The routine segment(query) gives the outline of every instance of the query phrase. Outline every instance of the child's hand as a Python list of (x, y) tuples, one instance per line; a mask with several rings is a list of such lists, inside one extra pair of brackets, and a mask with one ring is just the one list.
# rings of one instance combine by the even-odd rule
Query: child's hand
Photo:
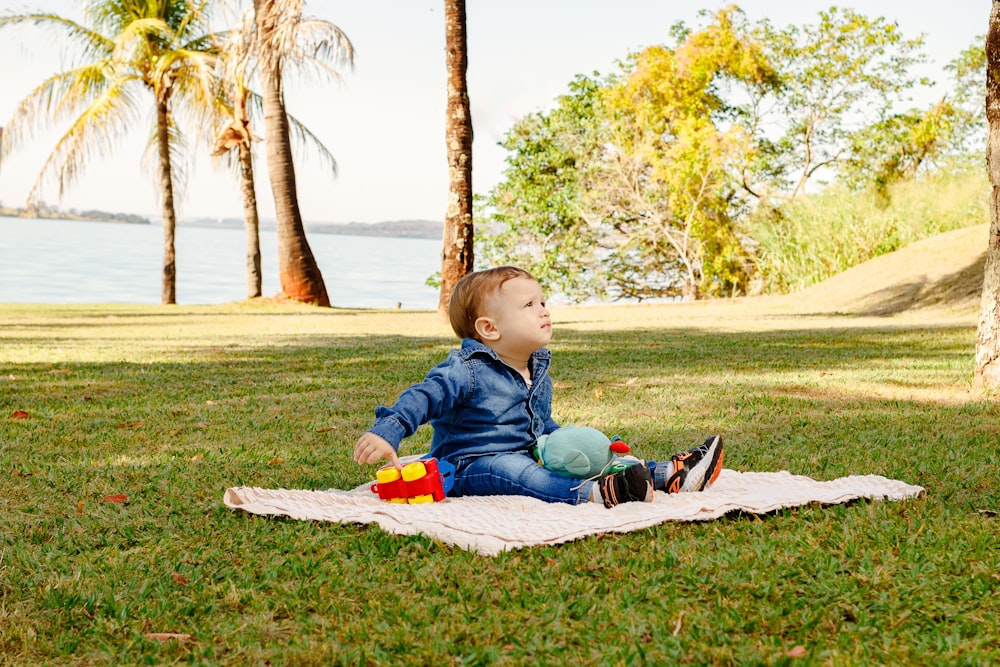
[(397, 469), (401, 469), (402, 467), (397, 454), (393, 447), (383, 438), (370, 432), (366, 432), (358, 441), (355, 446), (353, 458), (359, 464), (372, 464), (384, 458), (389, 460)]

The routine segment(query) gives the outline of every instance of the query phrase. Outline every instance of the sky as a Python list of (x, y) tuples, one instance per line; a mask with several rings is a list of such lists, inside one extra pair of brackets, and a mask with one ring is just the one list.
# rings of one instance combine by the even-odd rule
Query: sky
[[(304, 13), (333, 22), (345, 32), (355, 48), (354, 66), (344, 70), (341, 82), (288, 81), (287, 110), (306, 124), (332, 151), (338, 163), (337, 177), (308, 154), (297, 155), (296, 174), (301, 213), (307, 222), (376, 222), (407, 219), (442, 220), (446, 209), (448, 177), (444, 135), (446, 91), (443, 2), (424, 0), (309, 0)], [(629, 53), (669, 40), (669, 27), (680, 20), (697, 26), (699, 10), (713, 11), (731, 3), (675, 0), (467, 0), (469, 68), (467, 76), (474, 126), (473, 184), (476, 194), (485, 194), (502, 179), (505, 152), (496, 144), (521, 116), (549, 108), (577, 74), (610, 74)], [(943, 67), (987, 30), (991, 3), (975, 0), (954, 0), (945, 5), (929, 0), (748, 0), (736, 1), (752, 22), (764, 18), (778, 25), (816, 23), (818, 12), (835, 4), (898, 23), (905, 37), (924, 35), (929, 62), (922, 73), (939, 82), (946, 81)], [(91, 160), (86, 172), (60, 200), (55, 189), (45, 190), (45, 202), (66, 209), (95, 209), (144, 215), (160, 220), (155, 174), (139, 164), (150, 121), (145, 116), (134, 132), (123, 138), (112, 157)], [(0, 32), (0, 126), (10, 117), (18, 102), (47, 76), (70, 66), (71, 62), (49, 33), (20, 28)], [(177, 199), (180, 218), (242, 218), (242, 210), (236, 178), (223, 165), (213, 165), (204, 147), (186, 162), (187, 186)], [(21, 207), (58, 135), (55, 129), (39, 131), (31, 142), (0, 165), (0, 204)], [(80, 20), (80, 0), (0, 0), (0, 12), (49, 11)], [(263, 146), (257, 146), (257, 182), (261, 217), (274, 218), (274, 208), (267, 182)], [(941, 95), (940, 89), (928, 93), (927, 102)]]

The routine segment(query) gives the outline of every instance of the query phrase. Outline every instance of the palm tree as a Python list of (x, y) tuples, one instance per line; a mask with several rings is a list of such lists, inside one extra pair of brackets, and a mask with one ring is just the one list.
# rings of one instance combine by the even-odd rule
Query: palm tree
[(993, 0), (986, 43), (987, 76), (986, 81), (986, 101), (985, 106), (989, 132), (987, 147), (987, 169), (992, 188), (991, 205), (991, 222), (978, 329), (974, 377), (975, 386), (993, 392), (1000, 390), (1000, 0)]
[[(258, 211), (255, 192), (252, 142), (257, 140), (251, 129), (252, 116), (260, 118), (262, 111), (262, 101), (259, 95), (249, 89), (250, 79), (254, 71), (255, 13), (249, 9), (241, 17), (237, 28), (233, 30), (221, 50), (220, 59), (222, 73), (218, 81), (221, 87), (222, 103), (220, 107), (222, 127), (217, 133), (213, 153), (214, 157), (225, 156), (238, 170), (244, 207), (247, 247), (247, 276), (248, 298), (260, 297), (262, 293), (262, 285)], [(322, 163), (326, 164), (335, 177), (337, 172), (336, 162), (330, 150), (307, 128), (293, 116), (287, 116), (293, 140), (314, 147)], [(338, 78), (338, 74), (313, 58), (311, 49), (301, 49), (300, 53), (306, 64), (315, 66), (318, 71)]]
[(464, 276), (473, 270), (474, 261), (473, 234), (472, 146), (473, 134), (470, 105), (466, 77), (468, 62), (465, 0), (445, 0), (446, 65), (448, 77), (446, 123), (446, 139), (450, 187), (444, 227), (439, 312), (446, 310), (455, 284)]
[[(255, 190), (252, 151), (252, 142), (255, 138), (251, 132), (249, 112), (250, 91), (247, 83), (252, 34), (246, 28), (245, 13), (244, 18), (222, 48), (220, 61), (225, 73), (219, 79), (221, 100), (220, 115), (224, 125), (216, 135), (212, 157), (225, 157), (238, 168), (243, 202), (247, 249), (246, 262), (247, 295), (250, 299), (262, 296), (262, 276), (258, 210)], [(236, 160), (231, 160), (235, 149)]]
[(316, 64), (327, 72), (336, 75), (335, 67), (353, 62), (353, 47), (343, 32), (331, 22), (302, 17), (303, 0), (254, 0), (257, 70), (260, 79), (269, 175), (276, 208), (279, 254), (279, 277), (283, 294), (295, 300), (329, 307), (330, 302), (322, 276), (307, 241), (298, 203), (290, 136), (290, 119), (285, 110), (283, 79), (286, 65)]
[(0, 16), (0, 29), (25, 24), (51, 28), (82, 49), (81, 63), (44, 81), (21, 102), (7, 125), (0, 148), (0, 157), (12, 151), (29, 138), (39, 117), (57, 122), (73, 116), (68, 130), (58, 139), (28, 197), (29, 205), (40, 200), (42, 185), (50, 179), (57, 183), (60, 196), (70, 187), (93, 155), (109, 155), (139, 115), (141, 93), (151, 92), (156, 113), (149, 151), (155, 155), (163, 218), (164, 246), (161, 301), (165, 304), (176, 304), (176, 274), (174, 240), (176, 223), (175, 188), (184, 176), (175, 158), (182, 145), (181, 134), (175, 120), (177, 112), (199, 117), (212, 107), (214, 57), (213, 36), (207, 31), (207, 1), (196, 3), (189, 0), (91, 0), (84, 7), (85, 25), (51, 13)]

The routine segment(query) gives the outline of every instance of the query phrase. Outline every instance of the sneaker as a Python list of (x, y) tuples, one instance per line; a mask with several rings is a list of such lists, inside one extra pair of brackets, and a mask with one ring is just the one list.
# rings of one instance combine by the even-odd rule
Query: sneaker
[(599, 488), (605, 507), (610, 508), (622, 503), (637, 501), (651, 502), (653, 498), (653, 487), (652, 478), (648, 469), (645, 465), (632, 465), (618, 472), (605, 476), (598, 481)]
[(702, 491), (710, 486), (717, 478), (722, 470), (723, 456), (723, 444), (721, 436), (711, 436), (700, 447), (671, 456), (673, 471), (667, 479), (664, 490), (669, 493)]

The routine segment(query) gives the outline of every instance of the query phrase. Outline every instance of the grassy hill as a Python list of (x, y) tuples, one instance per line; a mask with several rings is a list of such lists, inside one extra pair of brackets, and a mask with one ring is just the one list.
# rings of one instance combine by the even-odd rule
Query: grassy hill
[(845, 271), (823, 282), (792, 295), (789, 300), (807, 309), (868, 315), (889, 315), (915, 309), (941, 307), (957, 311), (978, 309), (982, 286), (989, 225), (984, 224), (940, 234), (908, 245), (892, 253), (875, 258)]
[(975, 326), (978, 317), (989, 226), (985, 224), (940, 234), (908, 245), (894, 252), (874, 258), (808, 288), (789, 294), (664, 304), (610, 305), (569, 307), (555, 306), (553, 312), (554, 321), (588, 329), (625, 330), (697, 327), (722, 331), (734, 331), (838, 327), (843, 326), (845, 315), (853, 325), (879, 326), (888, 317), (901, 322), (935, 323), (963, 327)]

